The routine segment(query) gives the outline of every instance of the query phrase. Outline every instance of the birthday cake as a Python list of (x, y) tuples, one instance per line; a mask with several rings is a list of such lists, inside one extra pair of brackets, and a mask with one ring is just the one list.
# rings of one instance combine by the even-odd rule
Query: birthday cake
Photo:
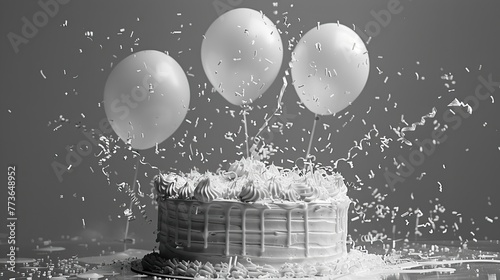
[(194, 171), (184, 174), (160, 174), (155, 178), (154, 183), (158, 196), (158, 229), (157, 240), (161, 257), (165, 259), (175, 259), (192, 262), (229, 263), (240, 263), (244, 265), (269, 265), (279, 269), (284, 263), (305, 264), (331, 261), (346, 255), (347, 218), (350, 201), (346, 193), (347, 189), (340, 174), (324, 169), (285, 169), (250, 159), (243, 159), (230, 165), (227, 171), (201, 173)]

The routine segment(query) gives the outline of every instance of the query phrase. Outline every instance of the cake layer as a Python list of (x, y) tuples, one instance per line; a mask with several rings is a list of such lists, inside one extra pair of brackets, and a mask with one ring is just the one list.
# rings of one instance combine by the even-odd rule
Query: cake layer
[[(305, 229), (303, 220), (292, 220), (290, 224), (284, 223), (285, 219), (282, 220), (275, 219), (271, 220), (265, 220), (264, 227), (267, 233), (288, 232), (288, 225), (292, 226), (290, 230), (293, 233), (303, 233)], [(184, 219), (182, 217), (176, 218), (172, 212), (164, 221), (169, 224), (179, 228), (180, 229), (191, 227), (191, 231), (204, 231), (205, 226), (204, 221)], [(321, 219), (315, 220), (309, 219), (308, 232), (325, 232), (330, 233), (339, 231), (336, 227), (340, 227), (338, 221), (334, 220)], [(208, 231), (212, 233), (221, 232), (225, 232), (227, 228), (226, 220), (218, 221), (214, 221), (209, 219)], [(229, 224), (229, 230), (232, 232), (237, 232), (242, 230), (242, 223), (241, 218), (235, 218), (231, 217)], [(255, 229), (260, 228), (261, 223), (259, 219), (251, 219), (247, 218), (245, 222), (246, 229)]]
[[(286, 231), (275, 234), (264, 233), (264, 242), (265, 246), (289, 247), (292, 246), (305, 246), (304, 237), (304, 233), (295, 233), (290, 236), (289, 245)], [(191, 243), (184, 242), (189, 239), (187, 230), (183, 229), (177, 232), (171, 231), (169, 233), (168, 238), (174, 241), (177, 245), (189, 250), (193, 243), (197, 243), (204, 244), (204, 236), (203, 232), (191, 232)], [(342, 239), (342, 234), (324, 233), (309, 232), (309, 246), (330, 246), (335, 245)], [(238, 246), (242, 246), (243, 242), (243, 236), (245, 237), (246, 245), (261, 245), (262, 239), (262, 232), (252, 231), (254, 232), (248, 232), (244, 235), (241, 233), (229, 233), (229, 239), (231, 244), (238, 244)], [(225, 232), (214, 233), (210, 232), (208, 236), (208, 242), (209, 246), (216, 244), (225, 244), (227, 237)]]
[(198, 252), (209, 253), (215, 255), (226, 255), (226, 249), (228, 248), (227, 256), (237, 255), (251, 257), (278, 257), (297, 258), (309, 256), (310, 257), (328, 256), (332, 255), (333, 250), (336, 254), (341, 245), (345, 245), (343, 241), (332, 245), (314, 245), (310, 244), (307, 248), (308, 252), (306, 254), (306, 247), (304, 243), (299, 243), (289, 246), (283, 246), (268, 244), (266, 244), (264, 252), (260, 243), (247, 243), (245, 247), (246, 251), (244, 255), (242, 251), (242, 242), (229, 242), (229, 249), (224, 242), (211, 242), (207, 248), (204, 247), (204, 241), (192, 241), (189, 248), (185, 248), (185, 244), (168, 242), (170, 246), (175, 245), (175, 249), (187, 252)]
[(194, 259), (210, 261), (215, 257), (227, 262), (231, 256), (240, 256), (244, 258), (251, 258), (253, 262), (263, 263), (271, 258), (279, 262), (291, 261), (295, 262), (314, 261), (325, 258), (337, 257), (346, 253), (347, 209), (351, 201), (347, 198), (333, 202), (315, 203), (295, 202), (281, 203), (257, 203), (253, 204), (224, 200), (207, 203), (189, 200), (167, 199), (159, 202), (159, 229), (158, 240), (160, 244), (160, 253), (166, 257), (181, 256), (188, 259)]

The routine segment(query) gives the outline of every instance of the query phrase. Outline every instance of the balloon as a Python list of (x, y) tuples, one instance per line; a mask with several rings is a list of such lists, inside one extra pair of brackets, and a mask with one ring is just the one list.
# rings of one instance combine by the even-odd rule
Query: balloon
[(162, 142), (172, 135), (182, 123), (188, 111), (190, 99), (189, 83), (180, 65), (171, 57), (159, 51), (149, 50), (138, 52), (127, 57), (114, 67), (107, 80), (104, 92), (104, 106), (107, 117), (113, 129), (124, 142), (129, 141), (133, 149), (148, 149)]
[(213, 87), (228, 101), (234, 105), (241, 105), (253, 102), (265, 92), (274, 81), (281, 67), (283, 56), (283, 48), (280, 36), (274, 24), (263, 14), (254, 10), (246, 8), (238, 8), (225, 13), (214, 21), (206, 32), (201, 48), (201, 57), (204, 70)]
[(335, 23), (328, 23), (312, 29), (305, 34), (296, 46), (292, 55), (292, 66), (291, 71), (295, 89), (301, 100), (309, 110), (316, 114), (323, 115), (332, 115), (344, 109), (356, 99), (363, 89), (367, 81), (369, 73), (369, 58), (367, 50), (361, 38), (351, 29), (341, 24)]

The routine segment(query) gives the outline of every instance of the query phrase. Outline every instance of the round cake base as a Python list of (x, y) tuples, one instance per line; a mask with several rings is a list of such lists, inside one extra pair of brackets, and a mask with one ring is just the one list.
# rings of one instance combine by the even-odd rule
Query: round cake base
[[(329, 262), (302, 265), (286, 263), (276, 270), (270, 266), (256, 266), (246, 267), (239, 260), (231, 265), (227, 263), (201, 262), (195, 262), (197, 269), (190, 270), (194, 262), (185, 261), (178, 261), (175, 259), (165, 259), (156, 253), (146, 255), (143, 259), (132, 261), (131, 268), (134, 272), (152, 276), (179, 279), (210, 279), (214, 278), (235, 279), (310, 279), (318, 280), (329, 279), (335, 279), (349, 275), (365, 274), (374, 271), (373, 277), (381, 273), (387, 272), (389, 267), (380, 256), (363, 252), (356, 250), (352, 250), (344, 258)], [(211, 269), (212, 273), (203, 273), (208, 265)], [(147, 262), (147, 269), (142, 265)], [(174, 269), (167, 268), (174, 267)]]

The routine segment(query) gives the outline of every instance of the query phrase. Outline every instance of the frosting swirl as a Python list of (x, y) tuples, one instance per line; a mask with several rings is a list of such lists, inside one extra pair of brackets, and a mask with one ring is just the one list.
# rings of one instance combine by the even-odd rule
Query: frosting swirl
[(172, 197), (176, 195), (177, 194), (175, 185), (177, 177), (175, 174), (162, 174), (160, 173), (159, 175), (155, 176), (154, 185), (156, 190), (158, 194), (161, 198)]
[(331, 168), (312, 168), (308, 170), (301, 170), (297, 168), (287, 169), (278, 167), (273, 164), (267, 165), (252, 158), (243, 158), (230, 165), (228, 170), (215, 173), (207, 172), (203, 175), (196, 169), (178, 175), (172, 174), (161, 174), (155, 177), (153, 182), (159, 198), (194, 199), (205, 202), (209, 202), (215, 199), (234, 200), (248, 202), (255, 202), (259, 200), (298, 202), (328, 201), (346, 198), (347, 189), (342, 176)]
[(292, 202), (297, 202), (300, 198), (300, 196), (294, 188), (289, 187), (283, 191), (281, 196), (279, 197), (282, 198), (284, 200)]
[(281, 183), (275, 178), (277, 177), (273, 177), (270, 182), (268, 186), (270, 198), (273, 199), (278, 199), (283, 196), (282, 195), (283, 189)]
[(194, 197), (199, 201), (207, 203), (219, 198), (220, 194), (219, 193), (216, 189), (211, 186), (209, 177), (204, 177), (198, 182), (197, 186), (194, 190)]
[(163, 198), (164, 196), (163, 189), (161, 188), (160, 181), (160, 175), (156, 175), (154, 178), (153, 182), (154, 188), (155, 189), (158, 196)]
[(249, 172), (245, 171), (245, 166), (243, 162), (242, 161), (238, 161), (231, 164), (227, 172), (226, 171), (226, 176), (228, 176), (230, 180), (231, 179), (242, 177), (244, 175), (248, 173)]
[(245, 186), (242, 189), (239, 195), (240, 200), (243, 202), (255, 202), (264, 198), (268, 197), (268, 194), (266, 190), (262, 188), (255, 185), (253, 180), (249, 180)]
[(347, 192), (347, 188), (345, 185), (343, 176), (339, 173), (338, 174), (337, 172), (333, 174), (332, 183), (327, 189), (329, 193), (330, 196), (333, 197), (339, 194), (340, 193), (345, 193)]
[(180, 199), (192, 199), (194, 196), (194, 191), (195, 189), (190, 182), (186, 182), (183, 187), (179, 188), (178, 193), (179, 200)]
[(298, 194), (300, 198), (300, 200), (302, 200), (306, 202), (310, 202), (315, 200), (319, 198), (320, 194), (318, 187), (314, 187), (306, 180), (302, 181), (304, 182), (299, 182), (291, 184), (291, 188), (295, 190)]

